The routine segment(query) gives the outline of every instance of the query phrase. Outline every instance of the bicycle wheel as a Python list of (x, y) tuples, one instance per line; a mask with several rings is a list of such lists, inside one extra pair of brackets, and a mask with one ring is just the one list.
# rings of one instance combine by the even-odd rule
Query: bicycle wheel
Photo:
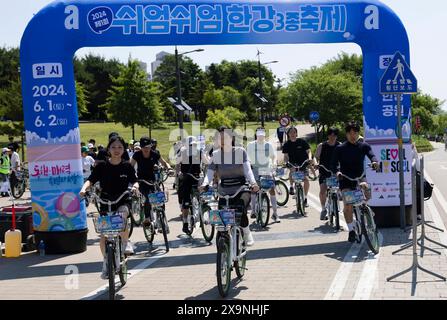
[[(119, 272), (119, 278), (122, 286), (124, 286), (127, 282), (127, 273), (128, 269), (127, 266), (127, 262), (126, 257), (122, 251), (121, 249), (120, 252), (120, 268), (118, 274)], [(120, 248), (121, 246), (121, 238), (120, 240)]]
[(200, 224), (202, 232), (204, 238), (207, 242), (211, 243), (212, 240), (214, 236), (215, 231), (215, 227), (210, 222), (210, 217), (209, 217), (211, 209), (207, 206), (203, 206), (201, 212), (200, 216), (199, 214), (200, 220)]
[(336, 193), (332, 194), (332, 215), (335, 219), (335, 228), (338, 232), (340, 229), (339, 210), (338, 198), (339, 197), (335, 194)]
[(217, 254), (216, 265), (217, 271), (216, 273), (219, 292), (222, 297), (226, 297), (229, 291), (231, 279), (231, 269), (229, 241), (227, 237), (220, 237), (217, 249)]
[(148, 243), (152, 244), (154, 237), (155, 233), (155, 229), (153, 224), (152, 222), (146, 225), (143, 224), (143, 232), (145, 237), (148, 242)]
[(195, 226), (196, 222), (194, 217), (196, 217), (200, 215), (198, 211), (199, 211), (199, 206), (200, 204), (198, 199), (196, 198), (198, 197), (193, 196), (191, 202), (191, 206), (189, 210), (188, 219), (187, 217), (188, 226), (188, 230), (187, 235), (191, 236), (194, 231)]
[(13, 186), (11, 186), (11, 188), (12, 194), (15, 199), (18, 199), (22, 197), (24, 193), (26, 188), (26, 184), (25, 180), (21, 180)]
[(131, 206), (132, 206), (131, 214), (132, 218), (132, 222), (133, 222), (135, 226), (140, 226), (143, 220), (144, 213), (144, 197), (143, 199), (141, 195), (137, 197), (133, 197)]
[(133, 232), (134, 225), (132, 216), (131, 215), (130, 213), (127, 219), (127, 224), (129, 232), (129, 236), (128, 237), (130, 238)]
[(113, 245), (114, 244), (110, 243), (107, 246), (107, 252), (106, 250), (107, 256), (107, 263), (108, 263), (107, 267), (108, 271), (109, 289), (109, 300), (114, 300), (115, 298), (115, 273), (114, 250)]
[(269, 198), (266, 193), (262, 193), (261, 196), (261, 203), (259, 209), (258, 221), (261, 227), (264, 228), (268, 225), (269, 220), (270, 216), (270, 203)]
[(289, 181), (290, 170), (289, 168), (285, 168), (284, 171), (284, 175), (278, 177), (282, 180), (285, 181)]
[(277, 205), (282, 207), (286, 205), (289, 199), (289, 191), (286, 184), (282, 181), (280, 180), (276, 180), (275, 183), (275, 189), (277, 201)]
[(167, 222), (164, 210), (160, 210), (159, 215), (160, 223), (162, 230), (164, 240), (166, 249), (166, 252), (169, 252), (169, 244), (167, 236)]
[(361, 209), (361, 219), (362, 233), (364, 234), (367, 245), (374, 254), (379, 254), (380, 246), (378, 234), (372, 211), (369, 207), (363, 206)]
[(301, 184), (299, 184), (296, 191), (297, 197), (297, 208), (298, 212), (296, 213), (303, 215), (301, 216), (305, 216), (304, 196), (304, 193), (303, 188)]
[(243, 235), (242, 231), (237, 233), (237, 238), (236, 240), (238, 245), (237, 246), (237, 253), (238, 257), (241, 253), (244, 253), (244, 256), (238, 260), (234, 262), (234, 267), (236, 271), (236, 273), (239, 279), (240, 279), (244, 276), (246, 268), (246, 261), (247, 253), (243, 245)]

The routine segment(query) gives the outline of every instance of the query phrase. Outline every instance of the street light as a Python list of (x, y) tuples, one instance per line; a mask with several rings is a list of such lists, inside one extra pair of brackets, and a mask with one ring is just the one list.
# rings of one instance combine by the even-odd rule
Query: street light
[(260, 59), (260, 55), (262, 54), (258, 49), (258, 55), (257, 53), (258, 59), (258, 67), (259, 87), (259, 98), (261, 101), (261, 124), (263, 128), (265, 126), (264, 107), (264, 103), (266, 100), (263, 96), (263, 88), (261, 70), (261, 65), (265, 65), (277, 63), (280, 61), (276, 61), (276, 60), (264, 63), (261, 63)]
[[(180, 53), (178, 53), (177, 46), (175, 46), (175, 65), (176, 69), (177, 85), (177, 105), (182, 106), (181, 89), (180, 73), (179, 62), (179, 56), (194, 52), (201, 52), (205, 50), (203, 49), (198, 49), (186, 52)], [(183, 124), (184, 110), (179, 110), (179, 126), (181, 137), (182, 140), (183, 138)]]

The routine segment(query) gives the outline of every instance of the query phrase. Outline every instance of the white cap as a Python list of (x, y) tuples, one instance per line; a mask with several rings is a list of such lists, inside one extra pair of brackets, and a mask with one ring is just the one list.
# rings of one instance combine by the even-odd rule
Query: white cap
[(2, 151), (3, 153), (11, 151), (12, 150), (5, 147), (2, 149)]
[(94, 145), (91, 143), (89, 143), (88, 146), (89, 149), (94, 148)]

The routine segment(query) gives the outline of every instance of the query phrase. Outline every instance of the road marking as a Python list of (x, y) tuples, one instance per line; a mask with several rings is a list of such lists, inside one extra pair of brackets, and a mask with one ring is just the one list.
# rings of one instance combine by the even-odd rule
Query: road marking
[[(128, 280), (139, 273), (149, 266), (161, 259), (166, 254), (161, 254), (163, 255), (157, 255), (149, 257), (145, 260), (132, 269), (128, 270), (128, 274), (127, 279)], [(105, 294), (106, 290), (108, 290), (108, 284), (106, 284), (92, 291), (86, 295), (81, 298), (81, 300), (91, 300), (95, 299), (104, 294)], [(120, 284), (119, 277), (115, 277), (115, 285)]]
[(440, 165), (441, 169), (443, 170), (447, 170), (447, 167), (443, 165)]
[[(360, 279), (358, 284), (356, 290), (353, 300), (369, 300), (371, 293), (378, 278), (379, 271), (378, 270), (378, 264), (380, 256), (382, 250), (381, 249), (377, 255), (375, 255), (370, 251), (367, 260), (364, 264), (363, 270), (360, 276)], [(382, 247), (383, 241), (383, 236), (381, 232), (379, 232), (379, 239), (380, 247)]]
[[(315, 202), (310, 199), (308, 199), (309, 204), (315, 209), (319, 212), (321, 212), (321, 205), (318, 203), (320, 202), (319, 197), (318, 197), (313, 194), (309, 192), (308, 194), (308, 198), (311, 198), (316, 201)], [(340, 226), (343, 230), (348, 230), (347, 224), (344, 218), (343, 212), (342, 208), (339, 208), (340, 210), (339, 216)]]
[(349, 278), (350, 273), (357, 258), (360, 250), (362, 246), (357, 244), (353, 244), (348, 252), (345, 257), (338, 270), (324, 299), (325, 300), (336, 300), (340, 299), (347, 282)]

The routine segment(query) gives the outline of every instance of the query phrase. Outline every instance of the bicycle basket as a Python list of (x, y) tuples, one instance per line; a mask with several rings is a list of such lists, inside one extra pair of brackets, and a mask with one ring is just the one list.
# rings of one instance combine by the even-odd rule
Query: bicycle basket
[(338, 188), (339, 184), (338, 186), (338, 181), (336, 177), (331, 177), (326, 179), (326, 184), (328, 188)]
[(148, 195), (148, 198), (151, 205), (155, 207), (160, 206), (162, 206), (166, 201), (166, 196), (164, 192), (158, 192), (156, 193), (152, 193)]
[(235, 210), (211, 210), (209, 220), (210, 218), (210, 224), (218, 226), (224, 226), (224, 225), (228, 226), (235, 225), (236, 223), (236, 214)]
[(305, 177), (305, 173), (300, 171), (297, 171), (292, 173), (292, 177), (293, 181), (297, 182), (301, 182), (304, 181)]
[(203, 202), (207, 202), (214, 201), (214, 195), (215, 191), (213, 189), (209, 188), (208, 191), (205, 192), (200, 194), (200, 198)]
[(115, 215), (111, 215), (94, 217), (93, 220), (96, 232), (102, 234), (100, 233), (115, 232), (123, 232), (126, 228), (126, 222), (120, 214), (113, 214)]
[(262, 189), (267, 190), (269, 190), (275, 187), (275, 180), (273, 178), (269, 177), (261, 177), (260, 180), (260, 184)]
[(360, 190), (353, 190), (351, 191), (347, 191), (343, 192), (343, 197), (345, 204), (352, 205), (360, 204), (364, 200), (364, 196), (362, 191)]
[(285, 169), (283, 168), (277, 168), (276, 171), (276, 175), (280, 177), (285, 175)]

